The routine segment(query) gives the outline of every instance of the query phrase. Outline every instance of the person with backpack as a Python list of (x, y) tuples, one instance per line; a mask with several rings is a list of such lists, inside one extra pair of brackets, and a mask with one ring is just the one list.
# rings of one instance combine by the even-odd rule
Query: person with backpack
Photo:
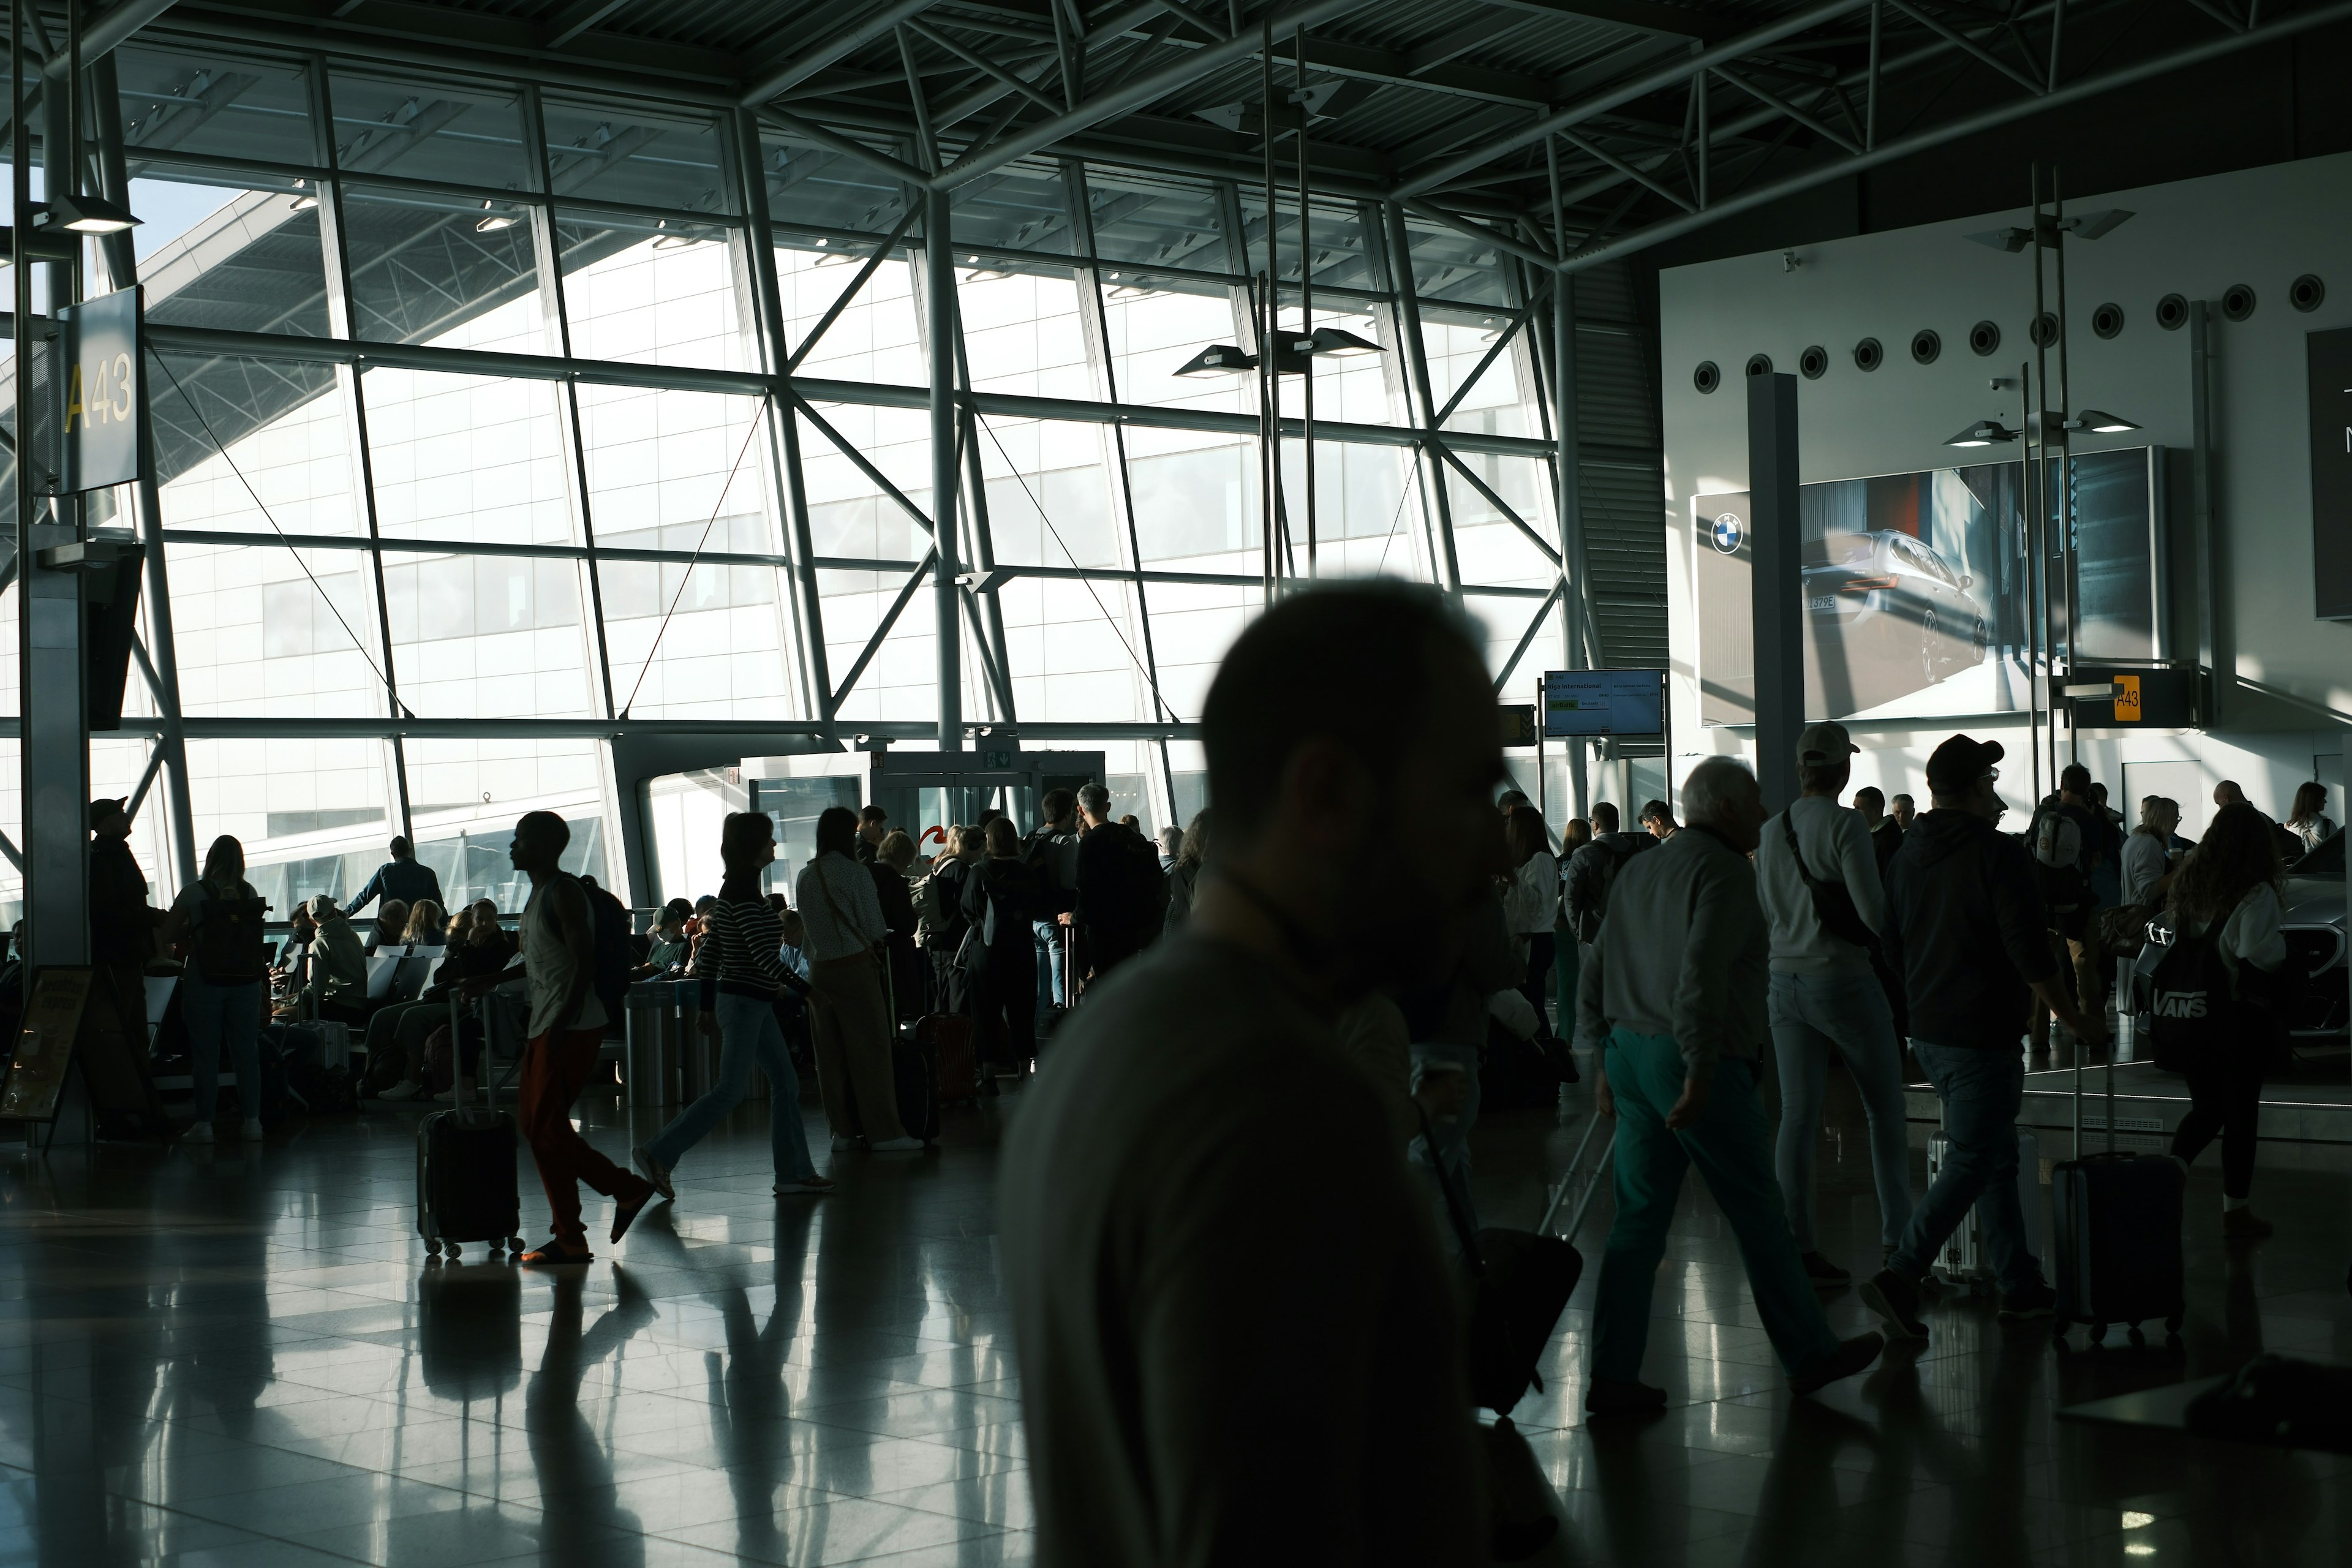
[[(773, 1005), (782, 997), (809, 995), (811, 987), (780, 962), (784, 937), (781, 918), (759, 891), (760, 873), (775, 858), (774, 823), (764, 812), (730, 813), (722, 823), (720, 848), (726, 876), (709, 919), (709, 932), (698, 967), (699, 1031), (722, 1042), (716, 1082), (651, 1139), (632, 1150), (633, 1164), (666, 1200), (676, 1200), (672, 1173), (680, 1159), (748, 1096), (755, 1068), (769, 1079), (772, 1157), (775, 1195), (823, 1194), (835, 1184), (814, 1170), (802, 1114), (799, 1084)], [(879, 858), (888, 859), (892, 840), (912, 847), (902, 832), (886, 838)]]
[(1612, 803), (1599, 802), (1591, 809), (1592, 838), (1570, 856), (1565, 879), (1564, 898), (1569, 921), (1579, 944), (1580, 963), (1598, 938), (1612, 885), (1625, 863), (1635, 855), (1657, 847), (1663, 841), (1648, 833), (1621, 833), (1619, 809)]
[(947, 829), (945, 849), (931, 861), (929, 872), (916, 896), (918, 923), (930, 971), (929, 1012), (961, 1014), (970, 1011), (969, 978), (955, 962), (970, 925), (961, 907), (974, 862), (983, 849), (976, 829), (958, 824)]
[(1109, 819), (1110, 793), (1099, 783), (1088, 783), (1078, 791), (1078, 805), (1086, 825), (1078, 844), (1070, 919), (1082, 951), (1081, 973), (1091, 984), (1143, 950), (1162, 931), (1167, 905), (1167, 889), (1155, 847), (1134, 828)]
[(2273, 1230), (2249, 1207), (2264, 1068), (2283, 1029), (2272, 990), (2288, 955), (2281, 928), (2283, 872), (2268, 818), (2242, 802), (2222, 806), (2173, 878), (2166, 904), (2174, 936), (2154, 975), (2151, 997), (2158, 1066), (2177, 1068), (2186, 1075), (2192, 1105), (2177, 1127), (2169, 1152), (2186, 1167), (2218, 1136), (2222, 1142), (2223, 1235), (2230, 1239), (2261, 1239)]
[(1843, 1059), (1864, 1105), (1884, 1253), (1893, 1251), (1910, 1216), (1909, 1154), (1902, 1053), (1888, 1000), (1874, 968), (1885, 905), (1872, 836), (1860, 815), (1836, 804), (1849, 781), (1854, 747), (1843, 725), (1826, 721), (1807, 726), (1799, 737), (1796, 770), (1801, 794), (1787, 809), (1766, 822), (1755, 859), (1759, 897), (1770, 926), (1768, 1014), (1783, 1107), (1776, 1148), (1776, 1173), (1806, 1272), (1819, 1285), (1843, 1284), (1850, 1272), (1819, 1252), (1815, 1227), (1813, 1166), (1831, 1056)]
[[(2108, 826), (2092, 801), (2089, 769), (2077, 763), (2061, 770), (2059, 792), (2039, 806), (2028, 834), (2036, 883), (2048, 914), (2053, 955), (2071, 967), (2074, 1002), (2086, 1016), (2103, 1013), (2100, 954), (2096, 933), (2098, 900), (2093, 879)], [(2032, 1011), (2031, 1047), (2037, 1056), (2049, 1050), (2050, 1009), (2038, 1005)]]
[(622, 1019), (625, 1010), (625, 995), (636, 960), (628, 910), (617, 896), (601, 887), (593, 876), (583, 874), (577, 878), (593, 919), (593, 990), (609, 1023)]
[(267, 905), (245, 877), (245, 857), (240, 840), (224, 834), (208, 849), (202, 875), (175, 899), (166, 916), (164, 936), (174, 948), (185, 942), (190, 956), (178, 988), (193, 1061), (195, 1120), (181, 1141), (192, 1144), (213, 1143), (218, 1093), (218, 1065), (225, 1044), (231, 1061), (241, 1113), (240, 1138), (249, 1143), (262, 1141), (258, 1039), (269, 953), (264, 931)]
[(2001, 744), (1955, 734), (1937, 746), (1926, 765), (1933, 809), (1916, 819), (1892, 864), (1882, 941), (1887, 964), (1902, 980), (1915, 1031), (1910, 1045), (1940, 1099), (1949, 1152), (1936, 1180), (1915, 1207), (1893, 1255), (1860, 1292), (1897, 1337), (1924, 1340), (1927, 1331), (1918, 1319), (1919, 1284), (1953, 1230), (1979, 1205), (2004, 1320), (2049, 1316), (2057, 1300), (2029, 1246), (2017, 1193), (2018, 1131), (2024, 1080), (2019, 1022), (2036, 998), (2090, 1047), (2105, 1041), (2104, 1016), (2079, 1012), (2063, 989), (2050, 943), (2032, 852), (1996, 827), (2007, 809), (1997, 790)]

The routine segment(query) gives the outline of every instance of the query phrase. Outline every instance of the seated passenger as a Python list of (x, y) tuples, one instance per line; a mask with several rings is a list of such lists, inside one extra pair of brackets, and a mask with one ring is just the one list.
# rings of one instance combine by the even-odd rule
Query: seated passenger
[(377, 919), (365, 939), (362, 951), (366, 956), (373, 956), (383, 948), (400, 946), (408, 925), (410, 907), (404, 900), (387, 899), (382, 903)]
[(307, 990), (318, 1018), (353, 1024), (364, 1023), (369, 1016), (366, 954), (350, 922), (331, 896), (320, 893), (308, 901), (308, 910), (316, 931), (310, 944), (310, 963)]

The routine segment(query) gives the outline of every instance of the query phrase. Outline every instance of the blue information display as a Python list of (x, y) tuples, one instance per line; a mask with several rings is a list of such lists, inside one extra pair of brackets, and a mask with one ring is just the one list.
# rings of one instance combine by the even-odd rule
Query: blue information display
[(1546, 737), (1627, 735), (1648, 736), (1664, 733), (1665, 671), (1654, 668), (1549, 671), (1543, 677), (1543, 727)]

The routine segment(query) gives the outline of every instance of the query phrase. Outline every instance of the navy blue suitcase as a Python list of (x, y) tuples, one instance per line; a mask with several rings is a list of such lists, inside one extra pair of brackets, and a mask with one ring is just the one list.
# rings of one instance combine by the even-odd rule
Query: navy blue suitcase
[[(2184, 1172), (2168, 1156), (2115, 1151), (2114, 1064), (2109, 1062), (2106, 1092), (2107, 1151), (2060, 1163), (2053, 1168), (2053, 1235), (2048, 1255), (2053, 1265), (2060, 1341), (2074, 1322), (2087, 1325), (2095, 1345), (2112, 1323), (2126, 1324), (2137, 1342), (2143, 1322), (2163, 1320), (2169, 1334), (2177, 1337), (2185, 1313), (2185, 1269), (2182, 1242)], [(2079, 1058), (2076, 1070), (2075, 1148), (2082, 1149)]]

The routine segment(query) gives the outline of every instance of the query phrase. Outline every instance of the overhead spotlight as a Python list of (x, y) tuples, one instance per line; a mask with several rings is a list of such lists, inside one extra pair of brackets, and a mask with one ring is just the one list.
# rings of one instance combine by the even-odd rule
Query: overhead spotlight
[(652, 244), (654, 249), (678, 249), (692, 247), (701, 242), (698, 237), (689, 233), (667, 231), (667, 219), (658, 219), (656, 223), (656, 229), (664, 232), (658, 234)]
[(519, 216), (511, 213), (502, 213), (495, 210), (491, 200), (486, 199), (480, 204), (485, 216), (478, 221), (475, 226), (476, 232), (486, 233), (499, 231), (512, 226), (520, 221)]
[(1259, 363), (1257, 357), (1233, 344), (1214, 344), (1204, 349), (1171, 374), (1185, 377), (1206, 377), (1241, 374), (1256, 369)]
[(92, 195), (60, 195), (36, 207), (36, 222), (44, 226), (58, 227), (76, 234), (95, 235), (120, 233), (142, 222), (123, 207)]
[(1336, 357), (1355, 357), (1386, 352), (1381, 344), (1343, 329), (1328, 326), (1316, 329), (1306, 343), (1307, 352), (1318, 355)]
[(2079, 239), (2097, 240), (2137, 215), (2133, 211), (2126, 209), (2103, 209), (2066, 219), (2061, 225)]
[(2000, 425), (1998, 421), (1988, 419), (1979, 421), (1944, 442), (1946, 446), (1957, 447), (1982, 447), (2016, 441), (2021, 433)]
[(2019, 226), (1968, 234), (1965, 237), (1973, 242), (2010, 253), (2021, 252), (2032, 239), (2032, 231)]
[(1139, 282), (1120, 284), (1108, 290), (1108, 298), (1114, 301), (1134, 300), (1156, 297), (1161, 290)]
[(2066, 421), (2063, 427), (2068, 430), (2106, 434), (2123, 433), (2142, 428), (2138, 424), (2096, 409), (2084, 409), (2072, 419)]

